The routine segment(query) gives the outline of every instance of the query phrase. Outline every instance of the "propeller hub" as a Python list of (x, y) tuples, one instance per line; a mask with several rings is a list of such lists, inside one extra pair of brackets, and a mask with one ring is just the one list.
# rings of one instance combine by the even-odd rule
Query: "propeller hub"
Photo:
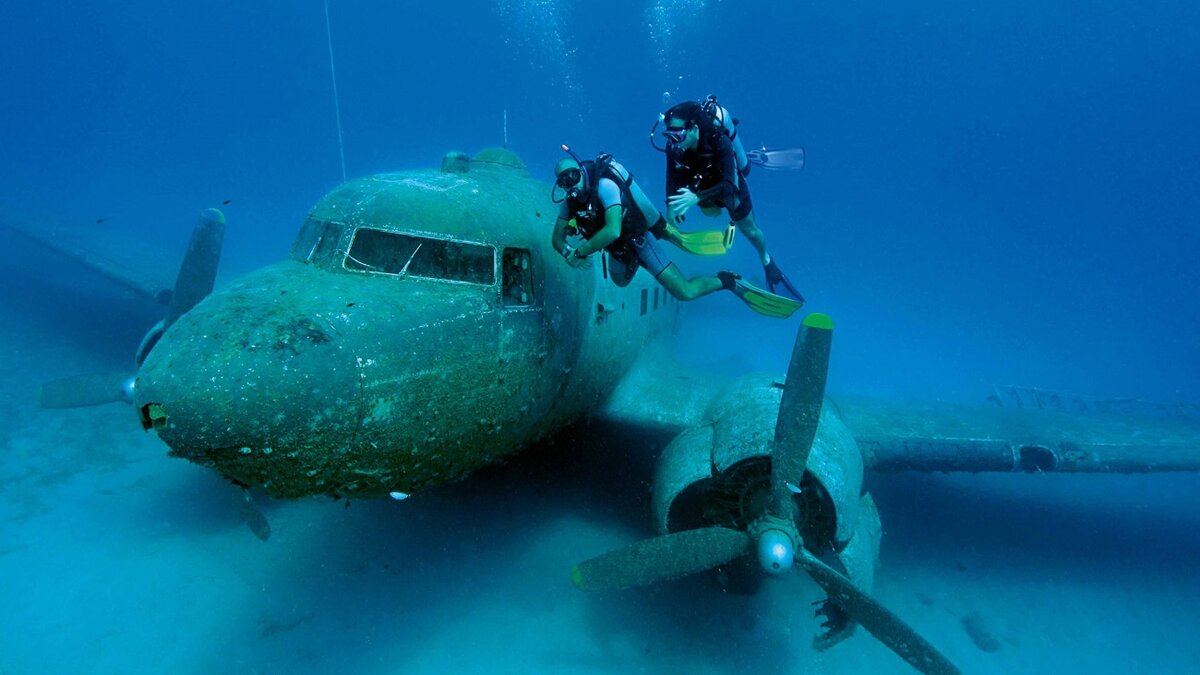
[(777, 575), (783, 574), (789, 571), (793, 565), (795, 545), (791, 537), (785, 532), (779, 529), (771, 528), (763, 531), (759, 534), (757, 545), (757, 552), (759, 563), (768, 574)]
[(121, 386), (122, 402), (132, 403), (136, 384), (136, 376), (131, 376), (122, 381)]

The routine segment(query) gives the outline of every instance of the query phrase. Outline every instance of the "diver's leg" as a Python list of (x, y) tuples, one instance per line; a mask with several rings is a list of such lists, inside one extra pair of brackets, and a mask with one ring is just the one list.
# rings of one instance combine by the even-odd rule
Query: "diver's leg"
[(733, 225), (740, 231), (756, 250), (760, 257), (761, 264), (765, 267), (770, 263), (770, 257), (767, 251), (765, 236), (760, 228), (758, 228), (752, 210), (746, 212), (742, 218), (733, 220)]
[(669, 263), (656, 277), (659, 283), (676, 299), (682, 301), (689, 301), (710, 294), (723, 288), (723, 282), (716, 276), (706, 276), (687, 279), (674, 263)]
[(751, 209), (747, 211), (741, 220), (735, 220), (734, 225), (745, 234), (746, 238), (750, 240), (760, 255), (769, 289), (773, 292), (781, 291), (790, 295), (800, 302), (804, 302), (804, 297), (782, 271), (776, 261), (767, 253), (766, 248), (765, 236), (757, 226)]
[(728, 210), (731, 220), (736, 228), (742, 232), (759, 254), (761, 264), (765, 267), (769, 265), (771, 261), (767, 248), (765, 236), (762, 231), (757, 225), (753, 212), (752, 200), (748, 185), (744, 177), (739, 182), (739, 189), (734, 205)]
[(681, 301), (689, 301), (723, 288), (723, 282), (718, 277), (708, 277), (686, 278), (674, 263), (667, 263), (650, 237), (643, 236), (631, 241), (637, 255), (639, 264), (655, 277), (659, 282), (672, 296)]

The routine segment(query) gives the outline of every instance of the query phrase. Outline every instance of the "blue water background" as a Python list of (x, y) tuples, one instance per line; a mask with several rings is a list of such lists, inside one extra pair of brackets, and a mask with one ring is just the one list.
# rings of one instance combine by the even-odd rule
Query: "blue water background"
[[(1194, 298), (1200, 237), (1200, 86), (1200, 8), (1185, 2), (1039, 3), (806, 3), (658, 2), (565, 3), (508, 1), (494, 4), (457, 2), (417, 7), (406, 3), (333, 2), (330, 10), (348, 175), (434, 165), (449, 148), (471, 151), (500, 142), (506, 110), (509, 142), (535, 173), (547, 177), (564, 141), (588, 154), (605, 148), (630, 165), (652, 195), (662, 194), (662, 161), (645, 139), (668, 91), (672, 102), (716, 93), (741, 120), (747, 145), (804, 145), (810, 159), (804, 173), (752, 175), (757, 214), (775, 253), (818, 309), (834, 315), (841, 327), (835, 384), (845, 389), (976, 398), (994, 382), (1170, 400), (1200, 400), (1200, 318)], [(169, 243), (183, 239), (198, 208), (231, 198), (228, 263), (247, 267), (279, 258), (310, 205), (341, 179), (323, 6), (309, 3), (83, 3), (15, 9), (0, 30), (0, 50), (7, 101), (0, 138), (5, 201), (16, 207), (52, 205), (66, 219), (149, 232)], [(728, 262), (750, 273), (757, 266), (747, 245)], [(746, 337), (765, 346), (773, 363), (788, 339)], [(680, 260), (687, 271), (707, 269), (704, 261)]]

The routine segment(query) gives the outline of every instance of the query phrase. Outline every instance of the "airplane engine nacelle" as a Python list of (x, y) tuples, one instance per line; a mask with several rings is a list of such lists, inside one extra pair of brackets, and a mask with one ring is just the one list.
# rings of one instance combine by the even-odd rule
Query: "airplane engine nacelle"
[[(771, 450), (783, 386), (774, 377), (754, 375), (739, 379), (728, 394), (715, 400), (704, 417), (709, 422), (682, 432), (664, 449), (658, 465), (654, 487), (654, 517), (660, 534), (714, 525), (746, 529), (770, 498)], [(833, 556), (854, 582), (868, 592), (873, 585), (881, 529), (879, 517), (871, 496), (862, 492), (864, 460), (855, 440), (837, 414), (834, 405), (826, 401), (796, 502), (797, 528), (808, 548), (820, 555)], [(839, 640), (849, 634), (848, 629), (829, 634)]]

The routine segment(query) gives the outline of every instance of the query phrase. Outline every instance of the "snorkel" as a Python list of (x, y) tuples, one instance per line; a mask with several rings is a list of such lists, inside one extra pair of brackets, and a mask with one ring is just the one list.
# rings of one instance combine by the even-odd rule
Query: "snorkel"
[(583, 171), (585, 178), (587, 175), (586, 170), (583, 166), (583, 162), (574, 151), (569, 148), (565, 143), (561, 145), (562, 150), (569, 154), (570, 157), (576, 161)]

